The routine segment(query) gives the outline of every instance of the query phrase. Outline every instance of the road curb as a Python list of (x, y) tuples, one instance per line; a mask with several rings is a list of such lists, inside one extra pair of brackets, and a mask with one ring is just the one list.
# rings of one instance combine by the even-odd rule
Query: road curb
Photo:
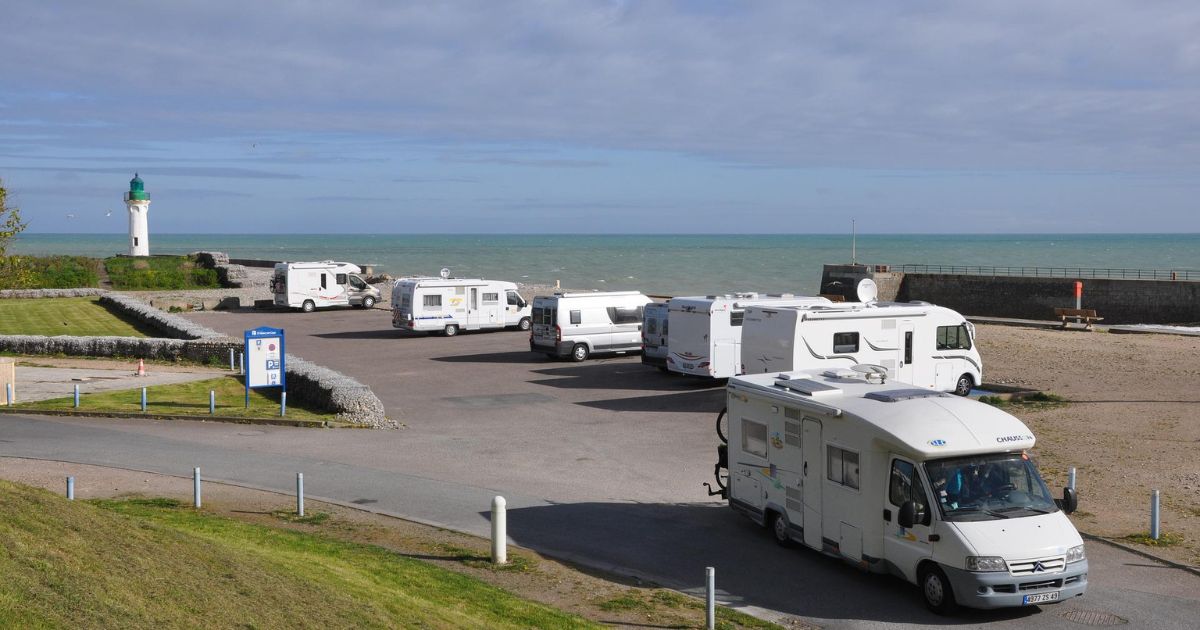
[(206, 422), (218, 422), (240, 424), (285, 426), (305, 428), (348, 428), (352, 425), (345, 425), (328, 421), (279, 418), (251, 418), (231, 416), (190, 415), (145, 413), (103, 412), (56, 410), (30, 409), (4, 406), (0, 408), (0, 414), (25, 415), (42, 415), (66, 417), (119, 418), (165, 420), (182, 420)]
[(1197, 567), (1176, 562), (1168, 559), (1157, 556), (1143, 549), (1122, 543), (1112, 539), (1087, 533), (1079, 532), (1084, 539), (1091, 541), (1099, 542), (1110, 546), (1169, 566), (1195, 575), (1200, 577), (1200, 567)]

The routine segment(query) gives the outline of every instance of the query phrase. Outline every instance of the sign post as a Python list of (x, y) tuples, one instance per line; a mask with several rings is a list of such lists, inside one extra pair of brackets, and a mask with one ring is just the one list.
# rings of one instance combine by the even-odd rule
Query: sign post
[(245, 399), (245, 407), (249, 408), (249, 397), (251, 388), (280, 387), (282, 392), (286, 392), (285, 363), (285, 339), (284, 330), (270, 327), (260, 327), (245, 331), (244, 365)]

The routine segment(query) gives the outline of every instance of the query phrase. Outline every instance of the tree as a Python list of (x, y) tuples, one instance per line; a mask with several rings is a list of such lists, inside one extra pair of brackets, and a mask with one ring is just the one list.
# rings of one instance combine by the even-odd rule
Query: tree
[(0, 288), (16, 288), (28, 286), (32, 281), (32, 271), (26, 261), (21, 257), (7, 255), (7, 248), (10, 240), (25, 229), (27, 225), (21, 218), (19, 209), (14, 206), (9, 206), (7, 202), (7, 192), (0, 179)]

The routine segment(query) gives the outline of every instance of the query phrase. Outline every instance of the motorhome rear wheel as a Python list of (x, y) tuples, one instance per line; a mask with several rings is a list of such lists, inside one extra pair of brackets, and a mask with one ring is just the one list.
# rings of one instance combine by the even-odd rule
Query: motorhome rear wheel
[(310, 313), (315, 311), (315, 303), (311, 300), (305, 300), (302, 305), (302, 311), (306, 313)]
[(589, 351), (586, 345), (582, 344), (577, 344), (573, 347), (571, 357), (576, 362), (581, 362), (587, 359), (589, 355)]
[(963, 374), (958, 379), (953, 393), (960, 396), (968, 396), (974, 385), (973, 380), (970, 375)]
[(455, 336), (458, 332), (458, 326), (453, 324), (445, 325), (443, 332), (444, 336), (449, 337)]

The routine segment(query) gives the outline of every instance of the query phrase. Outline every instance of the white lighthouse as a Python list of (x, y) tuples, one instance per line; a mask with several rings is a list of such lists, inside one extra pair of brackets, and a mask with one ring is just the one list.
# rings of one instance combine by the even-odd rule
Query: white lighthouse
[(129, 256), (149, 256), (148, 217), (150, 198), (144, 190), (144, 183), (135, 172), (135, 176), (130, 182), (130, 189), (125, 195), (125, 200), (129, 213)]

